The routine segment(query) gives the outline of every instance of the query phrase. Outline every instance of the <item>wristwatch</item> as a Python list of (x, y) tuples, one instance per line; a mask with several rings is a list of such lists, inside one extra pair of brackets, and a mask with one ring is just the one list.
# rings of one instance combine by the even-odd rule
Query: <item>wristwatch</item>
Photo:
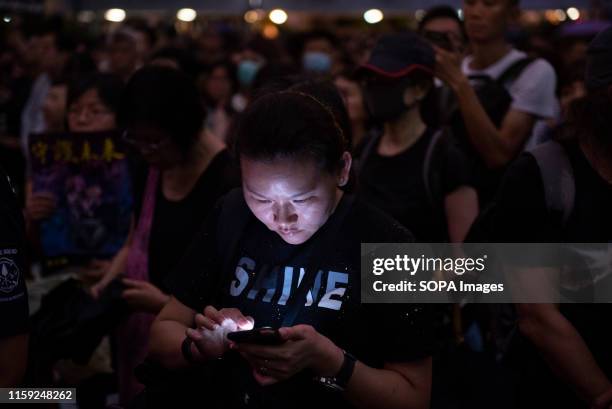
[(346, 351), (343, 350), (344, 356), (343, 362), (341, 367), (338, 373), (334, 376), (329, 377), (321, 376), (315, 376), (314, 380), (327, 388), (337, 391), (341, 392), (345, 390), (351, 377), (353, 373), (355, 364), (357, 360), (355, 357)]

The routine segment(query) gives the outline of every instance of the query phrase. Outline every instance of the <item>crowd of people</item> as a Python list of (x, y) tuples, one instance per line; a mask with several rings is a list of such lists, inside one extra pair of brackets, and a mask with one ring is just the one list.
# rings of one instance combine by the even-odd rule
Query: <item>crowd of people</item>
[[(612, 335), (609, 304), (489, 304), (483, 305), (361, 304), (361, 243), (611, 243), (612, 235), (612, 134), (612, 23), (569, 35), (560, 30), (521, 31), (516, 24), (521, 11), (519, 0), (464, 0), (461, 17), (449, 5), (430, 8), (414, 29), (363, 36), (359, 28), (335, 36), (333, 27), (267, 38), (258, 33), (211, 25), (194, 35), (132, 19), (98, 36), (60, 17), (25, 16), (2, 30), (0, 61), (0, 263), (0, 387), (77, 387), (77, 404), (82, 408), (200, 406), (215, 408), (348, 407), (369, 408), (612, 408)], [(53, 186), (58, 167), (41, 170), (41, 137), (78, 141), (103, 140), (100, 158), (88, 141), (63, 164), (82, 178), (67, 178), (64, 187)], [(78, 189), (73, 199), (89, 213), (77, 216), (81, 231), (65, 233), (87, 252), (50, 258), (45, 230), (66, 231), (58, 214), (77, 205), (56, 192)], [(116, 163), (107, 173), (119, 192), (129, 192), (129, 207), (119, 228), (104, 228), (121, 218), (105, 202), (104, 183), (87, 186), (92, 170), (79, 167), (90, 159)], [(274, 327), (275, 342), (260, 344), (229, 340), (227, 333), (255, 328)], [(120, 236), (120, 246), (93, 246), (107, 235)], [(64, 160), (65, 150), (48, 148), (54, 161)], [(91, 347), (78, 338), (86, 327)], [(66, 282), (76, 283), (73, 294), (66, 292)], [(53, 349), (36, 337), (54, 341)]]

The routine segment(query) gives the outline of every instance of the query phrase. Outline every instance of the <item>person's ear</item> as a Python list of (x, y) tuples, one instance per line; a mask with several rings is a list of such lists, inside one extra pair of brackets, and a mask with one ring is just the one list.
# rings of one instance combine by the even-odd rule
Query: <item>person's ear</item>
[(347, 151), (345, 151), (342, 156), (341, 162), (342, 166), (338, 174), (337, 185), (341, 187), (345, 186), (348, 182), (351, 168), (352, 164), (352, 158), (351, 154)]
[(414, 104), (419, 103), (423, 100), (428, 93), (431, 87), (430, 83), (420, 82), (412, 86), (406, 88), (403, 95), (403, 100), (406, 107), (412, 107)]

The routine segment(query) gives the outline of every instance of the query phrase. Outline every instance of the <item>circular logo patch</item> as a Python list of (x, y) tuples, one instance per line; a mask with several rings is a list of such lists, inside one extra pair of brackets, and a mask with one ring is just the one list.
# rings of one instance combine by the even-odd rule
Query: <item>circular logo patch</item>
[(0, 292), (11, 293), (17, 287), (19, 280), (19, 276), (20, 272), (16, 264), (10, 259), (2, 257), (4, 258), (0, 258)]

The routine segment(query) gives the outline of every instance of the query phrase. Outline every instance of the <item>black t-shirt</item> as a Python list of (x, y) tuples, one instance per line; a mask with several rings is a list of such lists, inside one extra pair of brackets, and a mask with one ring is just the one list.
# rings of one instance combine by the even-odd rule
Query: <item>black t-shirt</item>
[[(149, 275), (150, 281), (164, 291), (168, 291), (164, 281), (167, 274), (173, 270), (179, 260), (219, 198), (233, 188), (239, 185), (239, 173), (227, 150), (223, 150), (216, 155), (201, 175), (191, 191), (186, 197), (179, 201), (171, 201), (165, 198), (163, 194), (160, 180), (156, 194), (156, 200), (149, 242)], [(140, 181), (137, 193), (142, 198), (144, 190), (144, 183)], [(136, 202), (141, 206), (142, 199)], [(140, 208), (135, 214), (139, 216)]]
[[(531, 154), (524, 152), (508, 170), (496, 198), (479, 223), (485, 223), (490, 242), (595, 243), (612, 243), (612, 186), (604, 181), (592, 167), (577, 144), (572, 143), (565, 146), (574, 174), (576, 191), (574, 207), (567, 221), (563, 222), (562, 216), (547, 209), (543, 183), (537, 162)], [(514, 361), (521, 366), (521, 389), (530, 407), (536, 407), (538, 403), (534, 399), (541, 396), (547, 407), (582, 407), (572, 393), (558, 381), (534, 347), (524, 339), (517, 339), (513, 352), (519, 356)], [(612, 312), (612, 304), (561, 304), (560, 311), (576, 328), (608, 377), (612, 379), (612, 331), (609, 323)], [(550, 400), (553, 396), (562, 406), (553, 405)]]
[[(354, 202), (345, 195), (334, 213), (322, 228), (306, 242), (300, 245), (289, 245), (250, 214), (244, 227), (232, 226), (231, 222), (220, 220), (222, 201), (179, 265), (171, 291), (177, 299), (197, 312), (210, 303), (218, 308), (233, 307), (254, 318), (256, 326), (280, 326), (285, 313), (287, 299), (295, 289), (302, 269), (306, 271), (310, 255), (314, 252), (318, 253), (317, 278), (293, 324), (308, 324), (368, 365), (381, 368), (384, 362), (398, 362), (415, 360), (429, 355), (431, 342), (429, 309), (419, 305), (372, 305), (360, 303), (360, 242), (412, 242), (412, 236), (400, 225), (380, 212), (358, 200)], [(229, 379), (220, 380), (220, 387), (227, 398), (221, 404), (225, 407), (265, 407), (269, 408), (292, 407), (350, 407), (339, 394), (330, 394), (314, 383), (306, 372), (267, 388), (257, 385), (246, 362), (242, 358), (231, 355), (224, 360)], [(219, 224), (242, 236), (235, 250), (218, 246)], [(223, 262), (228, 256), (227, 252), (234, 253), (229, 264)], [(338, 220), (338, 212), (345, 212), (344, 220)], [(224, 272), (222, 265), (227, 265), (228, 269)], [(317, 248), (322, 242), (325, 248)], [(339, 228), (332, 226), (341, 223)]]
[(4, 171), (0, 167), (0, 317), (2, 317), (2, 325), (0, 325), (0, 338), (9, 337), (27, 332), (29, 319), (28, 299), (24, 276), (25, 272), (25, 227), (22, 212), (18, 206), (14, 192)]
[[(435, 150), (436, 154), (432, 156), (430, 173), (437, 175), (438, 184), (430, 186), (436, 203), (432, 203), (425, 184), (424, 163), (428, 148), (437, 129), (428, 128), (416, 143), (404, 151), (394, 156), (382, 156), (377, 151), (377, 146), (373, 147), (361, 165), (359, 176), (359, 194), (367, 201), (395, 218), (412, 232), (418, 242), (448, 242), (448, 232), (443, 200), (445, 196), (461, 186), (471, 185), (470, 168), (461, 152), (448, 137), (441, 137)], [(432, 180), (428, 174), (428, 180)]]

